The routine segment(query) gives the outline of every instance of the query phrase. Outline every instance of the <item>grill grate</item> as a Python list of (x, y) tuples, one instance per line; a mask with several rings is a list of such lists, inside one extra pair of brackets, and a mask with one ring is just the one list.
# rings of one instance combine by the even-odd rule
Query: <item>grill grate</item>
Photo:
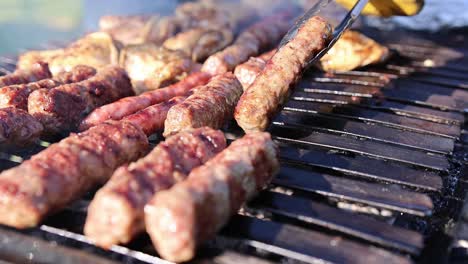
[[(386, 41), (400, 54), (386, 64), (352, 72), (310, 73), (301, 82), (282, 112), (278, 115), (269, 129), (281, 147), (282, 170), (270, 186), (233, 218), (217, 237), (202, 247), (195, 263), (254, 263), (289, 262), (386, 263), (436, 262), (447, 256), (449, 246), (453, 247), (452, 261), (468, 261), (468, 205), (462, 210), (468, 173), (464, 168), (468, 163), (468, 133), (464, 130), (465, 110), (468, 106), (468, 60), (459, 48), (448, 48), (417, 38), (404, 38), (408, 43), (395, 43), (391, 39)], [(143, 235), (127, 246), (115, 246), (106, 251), (93, 246), (82, 234), (86, 210), (94, 192), (90, 193), (61, 212), (49, 217), (39, 228), (21, 231), (0, 226), (0, 258), (10, 262), (89, 263), (164, 263), (152, 248), (149, 238)], [(12, 167), (56, 141), (48, 139), (26, 150), (1, 150), (0, 155), (0, 171)], [(15, 66), (15, 58), (0, 58), (0, 72), (11, 72)], [(240, 135), (239, 129), (232, 124), (225, 131), (231, 141)], [(160, 136), (155, 136), (151, 142), (156, 145)], [(461, 211), (463, 216), (457, 223)]]

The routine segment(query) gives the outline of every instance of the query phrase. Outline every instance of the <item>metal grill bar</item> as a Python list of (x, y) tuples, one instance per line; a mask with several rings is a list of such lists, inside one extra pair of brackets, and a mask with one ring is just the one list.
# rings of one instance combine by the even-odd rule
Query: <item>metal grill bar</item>
[(427, 195), (404, 190), (400, 187), (362, 182), (350, 179), (342, 178), (326, 174), (313, 172), (290, 165), (286, 163), (283, 167), (279, 175), (274, 179), (273, 183), (277, 185), (319, 194), (325, 196), (373, 206), (399, 212), (420, 216), (428, 216), (432, 214), (433, 205), (430, 199)]
[[(339, 237), (334, 237), (310, 230), (304, 229), (286, 224), (282, 224), (245, 217), (237, 216), (230, 222), (233, 223), (223, 230), (223, 234), (235, 237), (246, 237), (251, 240), (250, 244), (260, 248), (287, 256), (291, 258), (309, 263), (317, 263), (317, 261), (324, 261), (334, 263), (412, 263), (407, 258), (379, 249), (362, 245)], [(247, 240), (243, 243), (250, 243)], [(229, 228), (233, 226), (237, 228)]]
[(436, 152), (442, 154), (451, 153), (454, 147), (454, 141), (451, 139), (392, 128), (379, 125), (371, 125), (364, 123), (352, 121), (341, 118), (331, 117), (320, 115), (305, 115), (301, 113), (284, 111), (273, 122), (273, 124), (280, 125), (284, 124), (310, 128), (312, 130), (339, 133), (393, 144), (399, 145), (431, 152)]
[(305, 115), (310, 115), (321, 114), (342, 117), (352, 120), (357, 120), (369, 123), (375, 123), (411, 131), (432, 134), (437, 136), (446, 137), (454, 139), (460, 135), (460, 127), (453, 125), (443, 124), (427, 121), (405, 116), (401, 116), (381, 111), (374, 110), (351, 105), (338, 105), (323, 103), (315, 103), (317, 104), (295, 101), (288, 102), (284, 108), (285, 111), (290, 111), (299, 112)]
[[(467, 151), (463, 144), (465, 136), (461, 127), (465, 121), (467, 70), (468, 61), (460, 59), (465, 54), (439, 48), (428, 42), (415, 45), (401, 45), (393, 47), (406, 56), (397, 56), (387, 65), (368, 67), (366, 71), (324, 73), (308, 73), (270, 130), (280, 143), (282, 170), (271, 186), (246, 207), (246, 216), (236, 216), (219, 236), (202, 248), (196, 262), (234, 263), (287, 262), (301, 261), (308, 263), (326, 262), (369, 263), (409, 263), (421, 254), (427, 256), (428, 244), (423, 244), (423, 234), (430, 240), (446, 216), (444, 208), (453, 201), (459, 203), (460, 199), (454, 196), (458, 178), (464, 179), (456, 171), (463, 162), (457, 159)], [(20, 235), (54, 241), (68, 247), (87, 250), (89, 256), (131, 263), (166, 263), (158, 258), (147, 237), (143, 236), (126, 246), (115, 246), (106, 251), (94, 247), (82, 234), (84, 219), (91, 194), (50, 218), (38, 229), (25, 231)], [(47, 146), (47, 142), (40, 142), (28, 150), (0, 150), (0, 170), (14, 166)], [(15, 59), (5, 58), (0, 68), (6, 73), (15, 70)], [(237, 128), (231, 126), (229, 130), (234, 138), (239, 135)], [(415, 223), (424, 227), (410, 228)], [(280, 194), (281, 189), (290, 195)], [(408, 258), (407, 253), (413, 255), (413, 259)]]
[(373, 142), (369, 140), (361, 139), (357, 139), (352, 137), (336, 135), (310, 131), (301, 127), (274, 126), (274, 134), (276, 139), (283, 142), (324, 147), (332, 150), (349, 152), (373, 157), (386, 159), (421, 167), (443, 171), (449, 170), (449, 163), (445, 157), (434, 154), (430, 155), (420, 151), (398, 147), (378, 142)]
[(345, 155), (340, 153), (335, 153), (325, 149), (310, 147), (306, 149), (302, 146), (286, 146), (281, 148), (281, 156), (283, 160), (331, 170), (350, 175), (363, 178), (369, 180), (400, 184), (405, 186), (432, 191), (437, 191), (442, 189), (442, 179), (434, 172), (416, 169), (385, 161), (362, 156)]
[[(366, 216), (350, 213), (306, 199), (289, 196), (273, 192), (265, 193), (249, 204), (250, 206), (309, 223), (354, 236), (388, 247), (418, 255), (423, 247), (423, 238), (419, 233), (392, 226), (384, 222), (378, 221)], [(361, 224), (366, 222), (366, 226)]]

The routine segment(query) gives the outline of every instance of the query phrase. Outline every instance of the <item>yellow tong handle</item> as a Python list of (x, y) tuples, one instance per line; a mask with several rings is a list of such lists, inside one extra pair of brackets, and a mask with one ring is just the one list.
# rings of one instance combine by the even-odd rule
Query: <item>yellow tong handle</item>
[[(363, 15), (369, 15), (385, 17), (396, 16), (410, 16), (418, 14), (424, 5), (424, 0), (369, 0), (369, 3), (365, 7), (362, 12)], [(336, 2), (348, 9), (352, 8), (356, 2), (356, 0), (336, 0)]]

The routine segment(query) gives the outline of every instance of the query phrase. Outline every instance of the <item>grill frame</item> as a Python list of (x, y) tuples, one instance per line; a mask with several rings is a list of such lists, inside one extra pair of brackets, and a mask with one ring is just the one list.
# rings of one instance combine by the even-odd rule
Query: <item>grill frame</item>
[[(430, 36), (405, 38), (409, 43), (394, 43), (398, 36), (385, 40), (377, 31), (370, 34), (402, 53), (387, 64), (345, 73), (322, 74), (316, 73), (307, 74), (307, 83), (301, 83), (289, 102), (273, 123), (270, 130), (282, 147), (282, 162), (283, 170), (267, 190), (244, 208), (217, 237), (203, 246), (195, 262), (233, 263), (241, 261), (250, 263), (289, 262), (314, 263), (320, 261), (357, 263), (365, 259), (369, 263), (378, 263), (384, 259), (390, 262), (414, 262), (429, 263), (450, 257), (453, 262), (468, 260), (468, 204), (463, 207), (468, 178), (467, 165), (468, 134), (466, 130), (466, 110), (446, 97), (438, 101), (424, 100), (425, 93), (406, 93), (404, 98), (392, 91), (402, 91), (394, 82), (402, 79), (416, 87), (428, 87), (429, 91), (467, 91), (468, 51), (462, 52), (462, 63), (450, 61), (460, 57), (445, 47), (449, 40), (426, 44)], [(142, 236), (127, 246), (114, 246), (108, 252), (95, 247), (82, 234), (86, 206), (95, 191), (91, 191), (82, 199), (49, 218), (38, 228), (20, 231), (0, 226), (0, 258), (12, 262), (52, 262), (46, 256), (63, 263), (77, 263), (90, 260), (94, 263), (166, 263), (155, 255), (146, 236)], [(49, 141), (42, 141), (28, 150), (0, 150), (0, 170), (17, 164), (48, 145)], [(379, 130), (384, 131), (399, 131), (403, 134), (434, 139), (449, 144), (442, 147), (433, 145), (417, 146), (402, 142), (403, 138), (396, 135), (391, 140), (379, 138)], [(372, 148), (393, 146), (394, 151), (405, 149), (407, 154), (396, 158), (385, 153), (375, 153), (346, 145), (340, 146), (325, 143), (343, 139), (347, 142), (369, 143)], [(311, 118), (319, 117), (325, 120), (342, 120), (345, 125), (333, 127), (294, 121), (291, 116)], [(15, 58), (0, 58), (0, 73), (14, 70)], [(240, 136), (241, 132), (233, 123), (224, 128), (230, 141)], [(408, 158), (412, 154), (434, 158), (442, 163), (422, 163)], [(314, 135), (325, 135), (327, 140), (313, 136), (297, 142), (298, 130)], [(352, 124), (357, 128), (371, 127), (375, 129), (373, 136), (366, 130), (354, 130), (345, 124)], [(428, 59), (436, 63), (445, 62), (445, 66), (427, 67)], [(153, 146), (162, 138), (159, 134), (150, 138)], [(337, 217), (355, 216), (357, 220), (347, 222)], [(29, 246), (12, 248), (11, 240)], [(376, 164), (387, 165), (380, 171), (372, 171)], [(358, 220), (368, 221), (360, 225)], [(447, 254), (449, 246), (453, 253)]]

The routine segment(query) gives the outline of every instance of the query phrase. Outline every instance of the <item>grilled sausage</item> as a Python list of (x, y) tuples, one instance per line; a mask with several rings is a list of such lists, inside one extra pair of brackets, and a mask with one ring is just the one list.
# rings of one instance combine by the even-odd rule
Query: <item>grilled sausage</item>
[(0, 108), (0, 146), (20, 146), (29, 144), (33, 142), (38, 139), (41, 134), (43, 130), (42, 124), (24, 110), (13, 107), (9, 107), (5, 108)]
[(17, 167), (4, 171), (0, 175), (0, 223), (18, 228), (35, 227), (47, 214), (60, 209), (96, 185), (106, 182), (116, 168), (126, 163), (134, 160), (145, 154), (149, 144), (145, 135), (138, 127), (126, 122), (110, 122), (92, 128), (80, 134), (74, 134), (51, 146), (37, 154)]
[(45, 79), (30, 83), (27, 84), (13, 85), (2, 87), (0, 89), (0, 108), (6, 107), (10, 107), (10, 106), (22, 109), (27, 110), (27, 104), (29, 95), (32, 91), (44, 88), (49, 89), (65, 84), (77, 82), (87, 79), (96, 74), (96, 72), (94, 68), (86, 66), (77, 66), (70, 72), (64, 72), (59, 74), (53, 78)]
[(190, 96), (183, 102), (173, 107), (169, 110), (165, 124), (164, 136), (168, 136), (187, 129), (208, 126), (217, 129), (223, 126), (226, 121), (232, 118), (233, 110), (238, 100), (242, 93), (242, 88), (235, 76), (231, 73), (225, 73), (225, 74), (213, 77), (207, 85), (197, 88), (196, 92)]
[(184, 96), (178, 96), (180, 97), (175, 97), (165, 102), (158, 104), (150, 106), (134, 114), (127, 116), (123, 120), (131, 123), (140, 127), (148, 136), (152, 134), (162, 130), (168, 113), (171, 108), (176, 105), (184, 101), (188, 97)]
[(258, 55), (262, 51), (271, 48), (278, 43), (291, 26), (292, 15), (288, 12), (270, 16), (251, 26), (241, 33), (234, 43), (223, 50), (209, 57), (205, 62), (201, 71), (207, 72), (213, 75), (221, 74), (233, 70), (238, 65), (248, 60), (249, 57)]
[(163, 17), (156, 15), (131, 15), (129, 16), (105, 16), (101, 17), (99, 22), (100, 30), (108, 33), (115, 39), (126, 45), (149, 43), (161, 44), (163, 41), (177, 33), (179, 26), (176, 18), (168, 17)]
[(159, 254), (167, 260), (178, 262), (188, 261), (194, 256), (197, 245), (210, 238), (228, 221), (230, 216), (234, 214), (239, 210), (243, 203), (251, 198), (269, 183), (273, 176), (279, 169), (277, 149), (269, 134), (261, 132), (248, 134), (241, 139), (235, 141), (226, 149), (205, 164), (193, 170), (185, 181), (177, 184), (172, 188), (168, 190), (157, 192), (145, 208), (145, 226)]
[(304, 68), (309, 60), (322, 49), (326, 47), (331, 35), (331, 27), (322, 17), (314, 16), (307, 21), (298, 31), (295, 37), (288, 43), (284, 46), (280, 48), (267, 64), (262, 72), (258, 75), (253, 83), (245, 92), (242, 96), (236, 108), (235, 117), (237, 122), (246, 132), (262, 130), (266, 129), (272, 116), (276, 113), (282, 103), (286, 101), (293, 85), (299, 79)]
[(98, 245), (107, 248), (114, 244), (127, 243), (137, 234), (144, 230), (144, 207), (155, 192), (169, 188), (174, 184), (185, 179), (189, 172), (194, 168), (203, 164), (226, 147), (225, 139), (222, 132), (205, 127), (186, 131), (169, 138), (154, 148), (147, 156), (127, 166), (120, 167), (113, 175), (106, 185), (98, 191), (90, 205), (84, 231), (86, 235)]
[(24, 84), (37, 81), (44, 79), (51, 78), (52, 76), (49, 70), (48, 64), (44, 62), (36, 62), (31, 65), (31, 67), (27, 69), (19, 69), (12, 73), (0, 77), (0, 87), (11, 85), (20, 84)]
[(83, 65), (78, 65), (74, 67), (73, 67), (71, 71), (61, 72), (60, 72), (52, 78), (52, 79), (64, 84), (74, 83), (89, 79), (89, 78), (94, 76), (98, 72), (94, 68), (89, 66)]
[(229, 28), (233, 28), (234, 26), (231, 17), (228, 12), (217, 5), (206, 4), (202, 2), (189, 2), (178, 5), (175, 11), (175, 15), (180, 23), (181, 29), (182, 32), (193, 28), (202, 27), (210, 27), (216, 25), (220, 27)]
[(193, 61), (204, 61), (207, 57), (220, 50), (232, 42), (233, 38), (232, 30), (224, 28), (213, 27), (207, 28), (199, 27), (201, 28), (196, 28), (180, 33), (173, 37), (166, 40), (163, 45), (166, 48), (172, 50), (179, 50), (191, 57)]
[(265, 68), (267, 61), (271, 59), (276, 50), (271, 51), (263, 54), (258, 57), (252, 57), (246, 62), (237, 66), (235, 69), (234, 73), (237, 78), (242, 85), (244, 91), (253, 83), (259, 73)]
[(163, 102), (173, 97), (184, 95), (191, 89), (197, 86), (206, 84), (209, 80), (211, 76), (208, 73), (198, 72), (190, 75), (181, 81), (166, 88), (159, 89), (154, 91), (150, 91), (137, 96), (129, 97), (124, 98), (113, 103), (102, 106), (96, 109), (87, 116), (80, 124), (80, 131), (83, 131), (91, 127), (101, 123), (107, 120), (119, 120), (138, 111), (155, 104)]
[(86, 114), (100, 106), (114, 101), (123, 97), (129, 96), (134, 94), (128, 76), (122, 68), (114, 66), (109, 66), (102, 69), (94, 76), (82, 82), (64, 85), (50, 89), (40, 89), (32, 92), (29, 97), (28, 102), (28, 111), (44, 125), (45, 132), (49, 134), (71, 131), (75, 130)]

